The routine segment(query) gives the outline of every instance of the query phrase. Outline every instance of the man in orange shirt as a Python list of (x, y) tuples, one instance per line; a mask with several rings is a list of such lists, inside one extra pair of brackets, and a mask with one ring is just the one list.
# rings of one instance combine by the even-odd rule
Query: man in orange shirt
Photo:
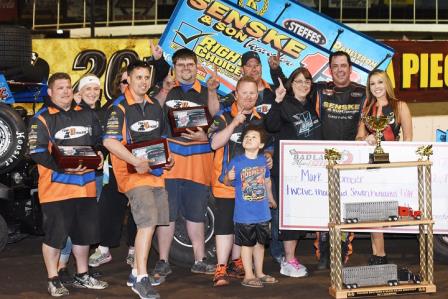
[(55, 160), (51, 154), (52, 146), (73, 146), (77, 145), (92, 146), (102, 158), (99, 150), (101, 127), (94, 111), (74, 105), (70, 76), (65, 73), (56, 73), (49, 78), (48, 85), (48, 91), (51, 101), (35, 115), (31, 121), (29, 131), (30, 156), (38, 165), (39, 176), (38, 187), (39, 197), (42, 208), (43, 218), (43, 227), (45, 234), (42, 249), (44, 260), (48, 275), (48, 291), (54, 298), (70, 294), (59, 279), (57, 269), (61, 249), (70, 235), (73, 245), (73, 253), (76, 259), (77, 273), (74, 278), (75, 286), (94, 289), (104, 289), (109, 285), (92, 277), (88, 274), (88, 261), (89, 245), (99, 242), (99, 235), (97, 219), (96, 184), (95, 171), (80, 165), (75, 169), (60, 169)]

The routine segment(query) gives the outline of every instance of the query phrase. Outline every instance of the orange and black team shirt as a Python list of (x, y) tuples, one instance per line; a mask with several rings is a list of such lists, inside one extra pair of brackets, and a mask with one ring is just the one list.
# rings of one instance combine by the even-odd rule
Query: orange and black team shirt
[[(246, 115), (246, 121), (235, 128), (227, 144), (223, 147), (216, 150), (213, 161), (212, 186), (212, 191), (214, 196), (220, 198), (226, 198), (235, 199), (235, 191), (234, 187), (228, 186), (223, 183), (224, 177), (228, 168), (228, 166), (232, 158), (244, 154), (244, 149), (242, 145), (241, 135), (245, 128), (250, 124), (261, 126), (263, 125), (263, 116), (254, 109), (252, 113)], [(237, 105), (234, 102), (231, 106), (218, 112), (213, 119), (213, 121), (208, 131), (208, 136), (211, 141), (215, 134), (224, 129), (231, 123), (233, 119), (238, 113)]]
[[(109, 138), (119, 140), (123, 145), (158, 139), (166, 136), (167, 132), (163, 111), (158, 101), (153, 101), (146, 95), (144, 103), (136, 103), (129, 89), (126, 89), (124, 95), (119, 96), (112, 104), (108, 115), (103, 140)], [(163, 176), (157, 176), (150, 174), (129, 173), (126, 162), (111, 153), (112, 167), (117, 181), (119, 192), (126, 192), (136, 187), (143, 186), (160, 187), (164, 187), (164, 180)]]
[(52, 144), (59, 146), (93, 146), (95, 150), (99, 150), (101, 139), (102, 130), (98, 119), (93, 110), (83, 108), (79, 106), (72, 107), (70, 110), (66, 111), (51, 103), (37, 112), (32, 119), (29, 126), (29, 133), (28, 138), (31, 158), (38, 164), (39, 177), (38, 184), (39, 199), (41, 203), (45, 203), (65, 200), (75, 198), (86, 198), (84, 197), (96, 198), (96, 178), (94, 170), (89, 170), (81, 174), (74, 174), (64, 173), (64, 170), (59, 168), (51, 154)]
[[(171, 154), (175, 161), (175, 165), (166, 175), (166, 179), (182, 179), (191, 181), (205, 185), (210, 187), (212, 169), (213, 153), (208, 141), (201, 142), (193, 141), (180, 137), (172, 137), (168, 140)], [(175, 87), (172, 88), (168, 94), (164, 106), (164, 110), (165, 116), (168, 122), (168, 116), (171, 109), (203, 106), (208, 107), (208, 92), (207, 88), (203, 86), (197, 80), (190, 86), (181, 86), (177, 81)], [(171, 123), (166, 124), (171, 128)]]

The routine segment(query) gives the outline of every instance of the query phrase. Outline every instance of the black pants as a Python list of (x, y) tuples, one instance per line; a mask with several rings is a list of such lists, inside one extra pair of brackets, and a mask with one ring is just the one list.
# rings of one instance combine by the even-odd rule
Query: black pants
[(126, 213), (128, 213), (127, 222), (128, 237), (127, 244), (129, 246), (134, 246), (134, 244), (137, 228), (129, 208), (128, 207), (128, 198), (122, 193), (118, 192), (117, 182), (112, 170), (109, 172), (109, 183), (104, 186), (100, 196), (98, 209), (99, 211), (100, 239), (100, 245), (107, 247), (118, 247), (120, 244), (121, 234)]

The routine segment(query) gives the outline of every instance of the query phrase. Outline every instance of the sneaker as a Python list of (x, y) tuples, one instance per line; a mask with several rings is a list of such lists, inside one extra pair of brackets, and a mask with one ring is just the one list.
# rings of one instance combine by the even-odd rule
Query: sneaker
[(62, 284), (72, 284), (74, 280), (73, 276), (69, 271), (67, 267), (63, 267), (65, 268), (61, 268), (58, 272), (58, 276)]
[(215, 265), (207, 263), (205, 258), (201, 261), (196, 261), (194, 264), (190, 269), (192, 273), (205, 274), (209, 275), (213, 275), (215, 272)]
[(320, 256), (320, 258), (317, 267), (318, 270), (324, 270), (329, 269), (329, 257), (326, 253), (322, 252)]
[(241, 257), (240, 259), (232, 260), (229, 264), (227, 271), (227, 272), (230, 277), (239, 278), (244, 278), (245, 274), (244, 268), (243, 265)]
[(284, 259), (283, 260), (281, 264), (281, 267), (280, 274), (291, 277), (299, 278), (300, 277), (304, 277), (308, 276), (308, 272), (306, 267), (299, 263), (299, 262), (295, 257), (294, 259), (288, 262)]
[(132, 287), (132, 291), (138, 295), (142, 299), (158, 299), (161, 297), (160, 296), (155, 290), (152, 286), (148, 277), (144, 277), (140, 282), (135, 282), (133, 286)]
[(60, 279), (56, 276), (48, 280), (48, 287), (47, 289), (50, 295), (54, 297), (58, 297), (65, 296), (69, 295), (69, 292), (67, 288), (61, 283)]
[[(161, 276), (162, 277), (158, 277), (148, 276), (151, 284), (153, 286), (157, 286), (161, 284), (165, 281), (165, 277)], [(131, 287), (136, 283), (137, 279), (137, 277), (132, 274), (132, 271), (129, 276), (128, 275), (127, 286)]]
[(134, 264), (134, 259), (135, 257), (134, 253), (129, 253), (128, 251), (128, 254), (126, 258), (126, 263), (133, 268)]
[(229, 285), (229, 279), (227, 271), (227, 266), (223, 264), (219, 264), (217, 265), (216, 266), (213, 282), (215, 287)]
[(273, 256), (274, 261), (280, 265), (281, 265), (282, 261), (284, 258), (284, 256)]
[(387, 264), (388, 262), (387, 256), (379, 256), (373, 255), (369, 258), (368, 265), (380, 265)]
[(91, 276), (86, 273), (81, 276), (80, 277), (77, 273), (74, 277), (74, 281), (73, 285), (76, 287), (80, 288), (95, 289), (104, 289), (108, 287), (108, 283), (97, 279)]
[(164, 260), (159, 260), (158, 262), (157, 260), (154, 270), (152, 271), (152, 275), (155, 276), (159, 276), (157, 277), (163, 276), (165, 277), (172, 273), (171, 266), (170, 268), (169, 262), (168, 262)]
[(101, 253), (100, 249), (98, 247), (93, 254), (89, 257), (89, 266), (93, 267), (97, 267), (103, 264), (110, 262), (112, 259), (112, 257), (110, 253), (109, 252), (105, 254)]

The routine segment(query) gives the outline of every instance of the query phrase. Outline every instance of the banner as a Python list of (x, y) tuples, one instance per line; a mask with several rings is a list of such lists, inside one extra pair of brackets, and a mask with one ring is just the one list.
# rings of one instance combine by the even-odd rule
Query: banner
[(165, 52), (167, 61), (171, 63), (171, 55), (180, 48), (190, 48), (197, 54), (201, 66), (198, 79), (205, 82), (216, 65), (221, 79), (220, 93), (225, 94), (232, 90), (241, 76), (241, 55), (249, 50), (258, 52), (262, 60), (264, 79), (270, 82), (269, 74), (268, 57), (281, 53), (281, 64), (286, 76), (301, 65), (310, 69), (314, 81), (327, 81), (331, 79), (328, 67), (328, 57), (331, 52), (343, 50), (350, 54), (354, 62), (351, 80), (364, 84), (369, 71), (376, 67), (384, 70), (392, 59), (393, 49), (382, 45), (351, 29), (306, 7), (294, 2), (282, 1), (200, 0), (181, 0), (178, 4), (161, 38), (160, 44)]
[(151, 52), (149, 44), (149, 39), (120, 38), (120, 39), (98, 39), (33, 39), (32, 43), (33, 51), (37, 53), (39, 57), (45, 59), (48, 63), (50, 67), (50, 74), (58, 72), (66, 72), (70, 74), (72, 79), (72, 83), (76, 86), (79, 79), (86, 73), (92, 73), (100, 78), (103, 90), (103, 96), (108, 100), (112, 100), (113, 80), (120, 69), (127, 66), (130, 62), (150, 56)]
[[(280, 141), (280, 190), (279, 198), (280, 210), (279, 221), (281, 229), (287, 229), (315, 231), (328, 230), (329, 210), (327, 163), (324, 157), (324, 148), (335, 148), (342, 153), (340, 164), (367, 163), (369, 154), (373, 152), (375, 146), (369, 146), (366, 142), (290, 141)], [(341, 211), (345, 202), (380, 201), (398, 201), (400, 206), (410, 206), (414, 211), (418, 209), (418, 190), (417, 167), (409, 168), (396, 168), (361, 170), (340, 170)], [(433, 218), (435, 222), (434, 233), (441, 234), (448, 234), (448, 143), (432, 143), (434, 153), (431, 157), (432, 164), (432, 204)], [(416, 142), (381, 142), (383, 149), (390, 154), (390, 160), (394, 162), (411, 161), (417, 161), (416, 149), (424, 143)], [(366, 231), (379, 231), (403, 233), (414, 233), (418, 232), (418, 227), (395, 227), (382, 230), (369, 229)]]
[(394, 48), (396, 52), (393, 61), (388, 70), (389, 76), (394, 80), (396, 97), (401, 100), (412, 102), (429, 102), (448, 101), (448, 41), (408, 41), (386, 40), (385, 43)]

